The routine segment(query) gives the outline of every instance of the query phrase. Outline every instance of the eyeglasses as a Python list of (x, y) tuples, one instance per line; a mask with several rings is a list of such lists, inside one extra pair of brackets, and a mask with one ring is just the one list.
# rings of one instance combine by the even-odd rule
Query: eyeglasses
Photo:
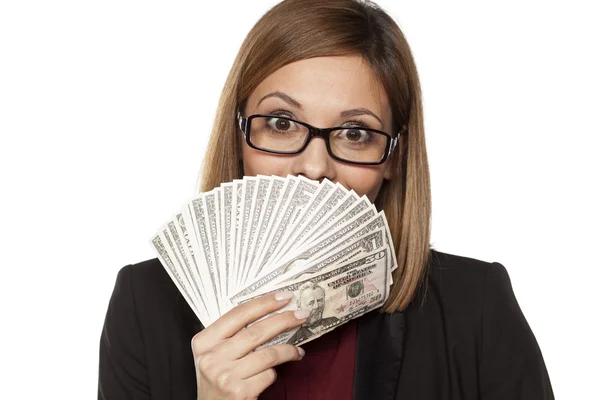
[(311, 139), (318, 136), (325, 140), (328, 153), (332, 158), (344, 162), (365, 165), (377, 165), (383, 163), (396, 147), (398, 138), (401, 132), (394, 138), (385, 132), (360, 126), (353, 126), (337, 127), (320, 129), (303, 122), (279, 115), (257, 114), (244, 118), (238, 111), (237, 118), (238, 125), (245, 137), (247, 145), (255, 149), (276, 154), (299, 154), (307, 147)]

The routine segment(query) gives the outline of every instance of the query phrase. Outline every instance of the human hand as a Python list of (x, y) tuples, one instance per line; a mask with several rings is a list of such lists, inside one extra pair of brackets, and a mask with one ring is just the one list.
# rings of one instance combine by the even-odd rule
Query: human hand
[(281, 293), (269, 294), (236, 306), (208, 327), (195, 335), (192, 340), (192, 348), (196, 370), (198, 400), (222, 399), (243, 400), (256, 399), (276, 378), (275, 366), (293, 360), (302, 360), (305, 350), (292, 345), (284, 344), (271, 345), (253, 352), (251, 351), (279, 334), (302, 324), (308, 319), (309, 312), (305, 310), (281, 312), (270, 316), (244, 329), (249, 324), (285, 306), (291, 300), (292, 292), (281, 292)]

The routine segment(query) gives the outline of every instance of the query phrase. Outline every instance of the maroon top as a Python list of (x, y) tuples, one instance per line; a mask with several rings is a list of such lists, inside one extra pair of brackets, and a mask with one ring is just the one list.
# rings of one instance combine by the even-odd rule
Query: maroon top
[(305, 350), (306, 354), (302, 360), (289, 362), (276, 367), (277, 375), (276, 381), (260, 395), (259, 400), (318, 400), (325, 399), (348, 400), (352, 399), (353, 390), (357, 333), (357, 327), (356, 318), (326, 334), (317, 339), (300, 346)]

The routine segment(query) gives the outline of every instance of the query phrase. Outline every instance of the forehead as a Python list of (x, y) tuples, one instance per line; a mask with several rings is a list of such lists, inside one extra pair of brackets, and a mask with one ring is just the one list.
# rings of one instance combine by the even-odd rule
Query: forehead
[(324, 290), (322, 290), (318, 288), (313, 289), (311, 288), (306, 288), (302, 293), (302, 297), (319, 297), (324, 296)]
[[(262, 97), (274, 91), (281, 91), (291, 96), (301, 104), (307, 113), (326, 112), (337, 113), (341, 110), (360, 107), (366, 107), (385, 119), (389, 110), (389, 102), (385, 91), (369, 65), (359, 56), (318, 57), (297, 61), (278, 69), (262, 81), (249, 97), (249, 105), (254, 108)], [(271, 98), (264, 101), (278, 104), (281, 100)]]

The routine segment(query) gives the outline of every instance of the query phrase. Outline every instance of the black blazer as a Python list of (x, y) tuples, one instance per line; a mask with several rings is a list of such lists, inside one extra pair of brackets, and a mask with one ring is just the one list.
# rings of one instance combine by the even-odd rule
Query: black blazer
[[(516, 301), (507, 272), (502, 265), (448, 254), (432, 250), (432, 260), (428, 268), (427, 283), (404, 312), (385, 314), (374, 311), (359, 318), (354, 391), (354, 400), (388, 399), (409, 400), (523, 400), (554, 399), (550, 381), (538, 344)], [(157, 259), (123, 267), (118, 274), (101, 335), (98, 399), (190, 399), (196, 399), (196, 380), (191, 345), (191, 338), (203, 328)]]

